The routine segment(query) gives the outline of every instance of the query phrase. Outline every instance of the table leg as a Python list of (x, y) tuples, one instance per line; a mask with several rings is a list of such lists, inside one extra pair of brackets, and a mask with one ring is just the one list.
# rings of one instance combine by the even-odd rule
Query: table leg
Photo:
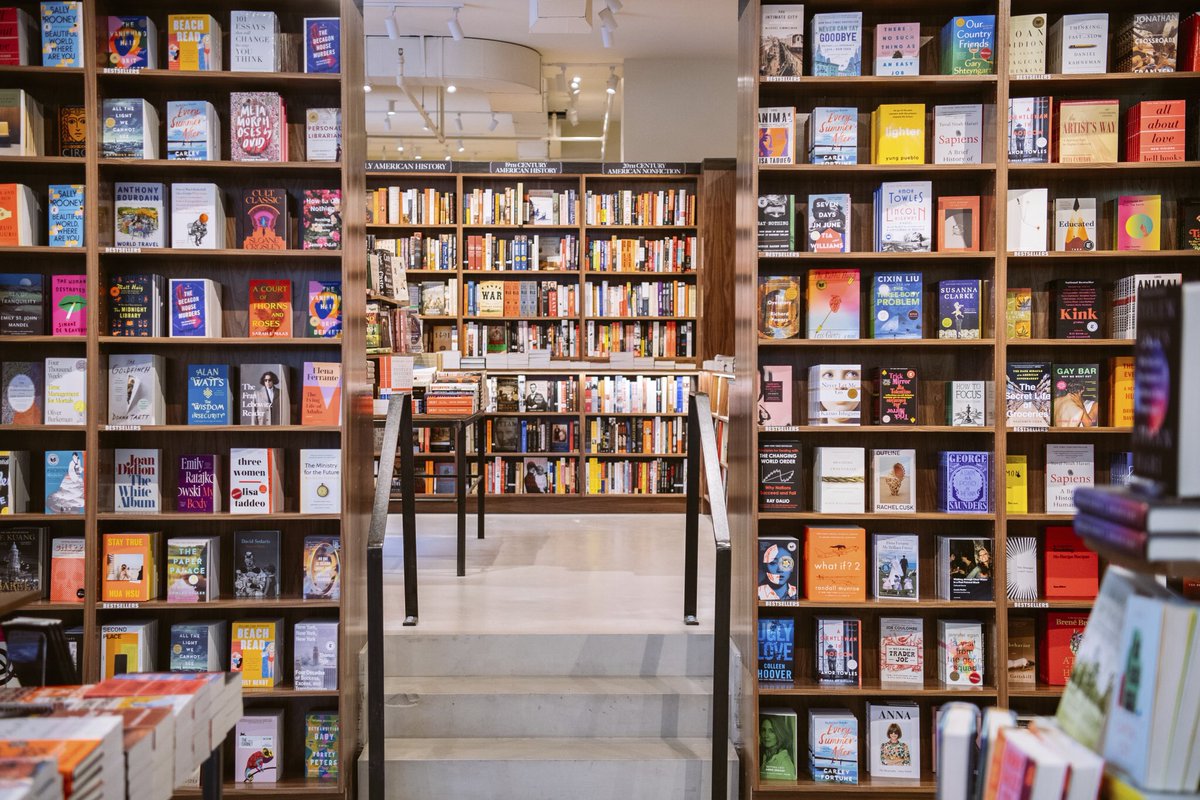
[(466, 490), (469, 479), (468, 468), (468, 460), (466, 454), (466, 425), (460, 422), (455, 425), (456, 434), (455, 451), (456, 476), (457, 545), (457, 576), (461, 577), (465, 576), (466, 505)]
[(200, 778), (202, 795), (203, 800), (221, 800), (223, 789), (223, 770), (222, 747), (219, 743), (209, 757), (202, 765)]
[(486, 459), (486, 445), (483, 438), (485, 433), (485, 424), (482, 417), (476, 424), (476, 440), (478, 477), (477, 492), (477, 538), (481, 540), (485, 538)]

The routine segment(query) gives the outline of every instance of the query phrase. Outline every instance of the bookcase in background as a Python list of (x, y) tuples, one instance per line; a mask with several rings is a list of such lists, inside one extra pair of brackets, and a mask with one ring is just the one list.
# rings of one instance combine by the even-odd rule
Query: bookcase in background
[[(87, 364), (85, 418), (73, 425), (5, 425), (0, 431), (7, 449), (79, 452), (85, 464), (86, 512), (42, 515), (43, 469), (32, 470), (31, 492), (38, 502), (29, 513), (5, 517), (4, 527), (45, 526), (51, 538), (77, 537), (84, 540), (85, 596), (82, 602), (41, 601), (29, 613), (58, 616), (83, 628), (81, 663), (85, 682), (101, 677), (101, 627), (143, 621), (157, 623), (154, 659), (159, 670), (171, 667), (172, 624), (218, 619), (224, 629), (220, 668), (229, 668), (229, 628), (234, 621), (279, 619), (288, 656), (297, 622), (337, 622), (338, 690), (296, 688), (290, 657), (277, 663), (282, 679), (276, 686), (246, 691), (247, 712), (286, 710), (277, 795), (352, 797), (358, 748), (358, 653), (365, 640), (364, 560), (370, 478), (370, 417), (352, 412), (370, 399), (364, 361), (364, 219), (361, 201), (343, 205), (340, 249), (303, 249), (297, 224), (285, 251), (245, 250), (236, 236), (242, 189), (279, 188), (291, 196), (297, 217), (305, 190), (339, 190), (343, 198), (363, 197), (363, 171), (349, 167), (366, 159), (360, 124), (346, 125), (336, 160), (306, 161), (306, 111), (311, 108), (340, 109), (343, 121), (363, 119), (362, 8), (349, 0), (256, 1), (252, 8), (278, 15), (282, 72), (228, 71), (237, 48), (230, 46), (230, 14), (243, 8), (236, 0), (200, 0), (195, 3), (141, 3), (130, 0), (83, 0), (81, 59), (72, 67), (0, 66), (0, 89), (23, 89), (43, 105), (46, 118), (42, 156), (0, 156), (0, 181), (29, 184), (42, 205), (37, 217), (44, 232), (49, 184), (76, 184), (84, 187), (84, 241), (81, 247), (48, 247), (45, 236), (29, 246), (0, 248), (0, 272), (43, 274), (49, 295), (51, 275), (85, 276), (86, 335), (0, 336), (0, 362), (76, 359)], [(108, 534), (157, 532), (164, 552), (170, 538), (215, 536), (220, 546), (220, 598), (202, 603), (169, 603), (165, 587), (147, 602), (111, 604), (103, 600), (103, 538)], [(114, 238), (114, 194), (117, 183), (163, 184), (169, 209), (172, 184), (217, 184), (226, 206), (223, 248), (203, 250), (120, 248)], [(167, 278), (207, 279), (223, 286), (218, 337), (110, 337), (107, 290), (113, 277), (152, 273)], [(222, 457), (218, 475), (226, 492), (231, 449), (276, 447), (283, 455), (283, 511), (261, 515), (178, 512), (175, 495), (181, 455), (217, 453)], [(191, 364), (225, 364), (234, 383), (239, 364), (284, 364), (292, 374), (293, 425), (241, 427), (236, 417), (222, 425), (189, 425), (188, 382)], [(270, 277), (291, 280), (293, 309), (303, 307), (310, 281), (342, 281), (342, 338), (303, 338), (305, 314), (296, 314), (295, 338), (250, 338), (250, 280)], [(231, 161), (231, 94), (238, 92), (277, 92), (286, 103), (287, 161)], [(165, 402), (156, 425), (109, 425), (109, 363), (126, 354), (157, 356)], [(143, 98), (163, 119), (155, 134), (162, 160), (105, 159), (101, 151), (106, 99)], [(279, 530), (278, 596), (240, 599), (234, 593), (234, 534), (249, 530)], [(168, 14), (209, 14), (223, 28), (224, 60), (212, 70), (185, 72), (168, 65)], [(209, 102), (217, 117), (207, 144), (219, 148), (222, 160), (167, 160), (166, 104), (181, 100)], [(301, 516), (301, 450), (341, 450), (340, 512)], [(115, 69), (108, 59), (109, 15), (148, 15), (156, 26), (157, 68)], [(330, 425), (298, 425), (304, 362), (337, 362), (342, 369), (341, 416)], [(141, 507), (114, 510), (116, 455), (156, 459), (161, 513), (147, 515)], [(306, 600), (303, 561), (307, 536), (341, 536), (340, 596)], [(305, 780), (305, 716), (317, 712), (340, 716), (336, 780)], [(328, 72), (328, 53), (316, 54), (306, 70), (302, 45), (306, 17), (340, 19), (340, 71)], [(68, 134), (86, 118), (87, 146), (59, 142), (59, 113)], [(229, 740), (226, 796), (244, 795)], [(16, 0), (13, 4), (37, 17), (38, 2)], [(29, 63), (42, 63), (36, 44)], [(160, 588), (167, 570), (159, 558)]]

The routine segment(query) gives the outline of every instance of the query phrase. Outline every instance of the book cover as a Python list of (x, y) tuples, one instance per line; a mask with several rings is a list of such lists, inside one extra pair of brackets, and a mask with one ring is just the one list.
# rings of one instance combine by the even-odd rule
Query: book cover
[[(0, 128), (4, 133), (0, 138), (0, 155), (11, 156), (39, 156), (46, 155), (43, 150), (45, 124), (43, 108), (40, 103), (23, 89), (0, 89)], [(5, 24), (0, 21), (0, 32)]]
[(874, 599), (879, 600), (907, 600), (918, 601), (920, 597), (919, 584), (919, 566), (918, 537), (914, 534), (874, 534), (875, 579), (874, 584)]
[(304, 542), (302, 595), (304, 600), (335, 600), (340, 598), (340, 536), (306, 536)]
[(1096, 552), (1087, 547), (1071, 526), (1054, 525), (1045, 527), (1045, 598), (1050, 599), (1091, 599), (1096, 597), (1099, 589), (1099, 558)]
[(234, 597), (241, 599), (266, 599), (279, 597), (282, 564), (280, 556), (280, 531), (239, 531), (234, 534), (233, 566), (234, 570)]
[(907, 104), (881, 104), (871, 116), (872, 138), (872, 162), (878, 164), (925, 164), (925, 104)]
[(758, 160), (760, 165), (790, 165), (795, 163), (795, 107), (769, 107), (758, 109)]
[(341, 449), (300, 449), (300, 513), (325, 514), (338, 514), (341, 510)]
[(939, 455), (939, 510), (948, 513), (988, 513), (992, 511), (991, 486), (992, 480), (991, 453), (984, 451), (941, 451)]
[(1006, 243), (1008, 252), (1027, 253), (1041, 253), (1047, 250), (1048, 189), (1043, 188), (1008, 190), (1007, 225)]
[(860, 637), (861, 622), (857, 619), (829, 618), (816, 618), (814, 622), (815, 634), (814, 643), (815, 673), (819, 683), (826, 684), (861, 685), (860, 667), (862, 652)]
[(179, 279), (171, 278), (168, 283), (169, 311), (169, 336), (176, 337), (220, 338), (222, 333), (221, 294), (222, 288), (220, 284), (208, 279)]
[(173, 14), (168, 16), (167, 33), (167, 66), (169, 70), (192, 71), (218, 71), (222, 69), (222, 40), (220, 26), (212, 16), (200, 14)]
[(29, 453), (25, 451), (0, 451), (0, 515), (22, 514), (28, 511), (29, 489)]
[(167, 135), (167, 160), (220, 160), (220, 153), (217, 138), (220, 128), (215, 109), (206, 101), (168, 101), (166, 119)]
[(336, 780), (339, 774), (339, 749), (340, 733), (339, 716), (335, 713), (310, 712), (305, 715), (305, 779), (316, 779)]
[(272, 92), (231, 92), (230, 97), (230, 158), (234, 161), (256, 161), (279, 162), (287, 160), (286, 113), (282, 96)]
[(301, 424), (337, 426), (341, 421), (341, 386), (342, 366), (340, 362), (304, 362), (301, 404)]
[(65, 68), (83, 68), (84, 47), (83, 40), (83, 3), (78, 0), (44, 0), (40, 4), (39, 26), (41, 31), (42, 66)]
[(87, 368), (88, 364), (86, 359), (52, 357), (45, 359), (44, 423), (48, 425), (84, 425), (87, 421)]
[(757, 247), (760, 252), (796, 252), (795, 231), (795, 196), (790, 194), (765, 194), (758, 197)]
[(121, 513), (137, 513), (156, 514), (161, 511), (161, 449), (141, 449), (115, 448), (114, 453), (114, 502), (113, 511)]
[(63, 105), (58, 108), (57, 125), (57, 133), (58, 155), (62, 157), (82, 158), (86, 156), (88, 129), (86, 110), (85, 106), (79, 105)]
[(154, 668), (154, 652), (156, 648), (157, 620), (148, 620), (101, 625), (101, 676), (106, 680), (113, 677), (132, 673), (151, 672)]
[(816, 447), (814, 455), (813, 484), (813, 510), (819, 513), (864, 513), (866, 472), (865, 467), (865, 454), (863, 448), (845, 447)]
[(228, 365), (206, 365), (188, 365), (187, 402), (187, 425), (231, 425), (232, 393)]
[(867, 702), (867, 771), (875, 778), (918, 780), (921, 774), (920, 708), (914, 704), (881, 704)]
[(924, 661), (923, 620), (918, 617), (911, 618), (899, 617), (881, 617), (879, 621), (880, 635), (879, 653), (880, 657), (880, 685), (908, 684), (920, 686), (924, 686)]
[(808, 195), (808, 252), (850, 252), (851, 220), (851, 202), (849, 194)]
[(799, 597), (799, 580), (798, 569), (799, 541), (793, 537), (759, 537), (758, 542), (759, 559), (757, 596), (759, 601), (764, 601), (771, 605), (798, 605)]
[(1064, 15), (1051, 25), (1047, 50), (1048, 72), (1062, 74), (1097, 74), (1106, 72), (1108, 61), (1108, 13), (1081, 13)]
[(166, 553), (167, 602), (192, 603), (206, 602), (219, 598), (219, 536), (198, 538), (184, 538), (174, 537), (167, 540)]
[(802, 5), (784, 4), (762, 4), (761, 9), (759, 73), (761, 77), (786, 77), (793, 78), (803, 76), (804, 52), (804, 17)]
[(826, 783), (858, 784), (858, 719), (851, 711), (844, 709), (809, 709), (809, 765), (811, 777), (815, 782)]
[(1036, 602), (1040, 596), (1038, 540), (1034, 536), (1008, 536), (1006, 540), (1006, 592), (1009, 600), (1020, 602)]
[(101, 152), (103, 157), (115, 159), (157, 159), (158, 116), (155, 109), (146, 99), (138, 98), (124, 99), (103, 99), (102, 104), (103, 118)]
[(1097, 202), (1095, 197), (1068, 197), (1055, 199), (1055, 251), (1064, 252), (1094, 252), (1098, 247), (1097, 228)]
[(1161, 195), (1122, 195), (1115, 201), (1116, 215), (1114, 230), (1114, 249), (1122, 251), (1156, 251), (1161, 249)]
[(1024, 455), (1006, 455), (1006, 509), (1008, 514), (1028, 514), (1028, 457)]
[(916, 451), (911, 449), (889, 450), (876, 449), (872, 451), (872, 511), (876, 513), (916, 513)]
[(1035, 685), (1038, 660), (1036, 652), (1036, 621), (1033, 617), (1010, 616), (1008, 622), (1007, 678), (1010, 686), (1026, 687)]
[(800, 282), (795, 276), (760, 276), (758, 288), (759, 314), (759, 337), (769, 339), (789, 339), (798, 337), (800, 330), (800, 307), (801, 287)]
[(274, 11), (231, 11), (230, 16), (230, 70), (234, 72), (281, 72), (281, 47), (278, 17)]
[(85, 509), (85, 498), (86, 454), (81, 451), (68, 451), (53, 450), (45, 452), (45, 471), (44, 475), (45, 499), (44, 510), (46, 514), (83, 514)]
[(1126, 128), (1125, 132), (1126, 148), (1125, 160), (1131, 162), (1177, 162), (1186, 160), (1187, 109), (1185, 100), (1154, 100), (1139, 103), (1129, 108), (1126, 117)]
[(1139, 306), (1145, 303), (1142, 299), (1149, 290), (1155, 287), (1176, 285), (1182, 282), (1182, 273), (1152, 273), (1126, 276), (1114, 284), (1111, 298), (1110, 329), (1110, 337), (1118, 339), (1135, 339), (1137, 335), (1137, 323)]
[(55, 336), (85, 336), (87, 332), (87, 282), (86, 275), (64, 274), (51, 276), (50, 308), (51, 312), (51, 334)]
[(992, 540), (939, 536), (938, 541), (938, 595), (943, 599), (955, 601), (989, 601), (993, 599), (993, 587)]
[(116, 182), (114, 190), (114, 244), (118, 247), (146, 248), (151, 247), (166, 247), (167, 215), (165, 202), (166, 188), (163, 183), (142, 183)]
[(341, 189), (305, 189), (302, 196), (301, 229), (301, 248), (307, 250), (319, 249), (332, 250), (341, 249)]
[(1054, 363), (1053, 368), (1053, 394), (1052, 409), (1053, 417), (1052, 426), (1058, 428), (1064, 427), (1077, 428), (1098, 426), (1100, 417), (1099, 394), (1099, 364), (1064, 364)]
[(801, 507), (800, 488), (803, 484), (802, 468), (800, 459), (801, 451), (799, 442), (794, 440), (764, 440), (759, 442), (759, 481), (758, 486), (760, 511), (798, 511)]
[(37, 26), (34, 16), (25, 9), (13, 6), (0, 8), (0, 65), (9, 66), (26, 66), (41, 62), (34, 56), (34, 43), (37, 33)]
[(1006, 338), (1010, 340), (1023, 339), (1030, 339), (1032, 335), (1032, 288), (1011, 288), (1006, 290)]
[(44, 335), (46, 330), (45, 319), (45, 275), (33, 273), (10, 273), (0, 275), (0, 334), (9, 336)]
[(1114, 163), (1118, 161), (1120, 110), (1118, 100), (1090, 100), (1072, 101), (1064, 100), (1059, 103), (1058, 116), (1057, 162), (1062, 163)]
[(337, 162), (341, 160), (342, 149), (341, 138), (341, 108), (308, 108), (305, 115), (306, 135), (306, 160), (314, 162)]
[(1127, 18), (1114, 36), (1113, 55), (1114, 71), (1133, 73), (1151, 73), (1172, 72), (1176, 71), (1179, 34), (1180, 13), (1174, 12), (1134, 13)]
[(242, 249), (253, 250), (287, 250), (289, 241), (288, 192), (281, 188), (254, 188), (242, 190), (240, 211), (237, 217), (237, 238)]
[(43, 425), (44, 367), (43, 362), (4, 361), (0, 367), (2, 378), (2, 394), (0, 394), (0, 424), (9, 425)]
[(862, 421), (862, 373), (860, 364), (817, 364), (810, 367), (808, 378), (808, 424), (813, 425), (859, 425)]
[(1039, 666), (1040, 679), (1045, 684), (1051, 686), (1066, 686), (1074, 668), (1077, 652), (1087, 625), (1088, 615), (1077, 613), (1061, 613), (1052, 611), (1045, 614), (1045, 634), (1041, 641), (1041, 656)]
[(283, 454), (280, 448), (231, 448), (230, 453), (230, 486), (229, 491), (230, 503), (229, 510), (231, 514), (271, 514), (283, 510), (283, 495), (282, 478)]
[(795, 640), (795, 620), (791, 618), (777, 618), (759, 617), (758, 622), (758, 679), (760, 683), (770, 683), (791, 684), (794, 680)]
[(14, 183), (0, 183), (0, 246), (13, 247), (33, 246), (39, 242), (40, 204), (31, 187)]
[(978, 252), (980, 248), (980, 196), (943, 196), (938, 198), (938, 252), (956, 251)]
[(947, 280), (938, 283), (938, 339), (981, 339), (981, 296), (982, 286), (980, 280)]
[(239, 367), (240, 403), (240, 425), (287, 425), (291, 423), (290, 378), (287, 364), (244, 364)]
[(48, 188), (48, 246), (53, 247), (69, 247), (76, 248), (84, 246), (84, 200), (85, 186), (81, 184), (50, 184)]
[(1041, 75), (1046, 73), (1047, 15), (1043, 13), (1009, 16), (1009, 48), (1008, 52), (1010, 76)]
[(1015, 97), (1008, 100), (1007, 143), (1009, 161), (1023, 163), (1046, 163), (1050, 162), (1052, 138), (1053, 97)]
[(285, 648), (283, 618), (256, 620), (235, 620), (231, 626), (231, 650), (230, 671), (242, 673), (242, 685), (247, 688), (271, 688), (281, 683)]
[(83, 603), (85, 591), (85, 540), (81, 538), (55, 537), (51, 543), (50, 568), (50, 585), (49, 600), (55, 603)]
[(107, 533), (102, 535), (104, 570), (101, 599), (105, 602), (145, 602), (158, 597), (157, 565), (160, 533)]
[(322, 281), (310, 280), (308, 284), (306, 336), (310, 338), (340, 338), (342, 331), (342, 285), (340, 280), (330, 280)]
[(215, 183), (174, 183), (171, 187), (171, 247), (178, 249), (221, 249), (225, 247), (225, 216), (221, 188)]
[(28, 591), (45, 592), (45, 536), (47, 531), (43, 528), (19, 528), (0, 531), (0, 591), (9, 592), (24, 592)]
[(881, 23), (875, 27), (875, 47), (874, 74), (878, 76), (902, 76), (919, 74), (920, 24), (916, 22), (904, 22), (900, 23)]
[(1117, 487), (1129, 486), (1133, 478), (1133, 452), (1125, 451), (1111, 454), (1109, 484)]
[(983, 124), (983, 106), (978, 104), (966, 104), (962, 105), (939, 105), (934, 107), (934, 164), (978, 164), (982, 162)]
[(877, 420), (879, 425), (912, 425), (919, 424), (920, 415), (917, 399), (917, 373), (915, 369), (902, 368), (881, 368), (879, 372), (877, 397), (878, 401)]
[(1046, 444), (1045, 490), (1045, 512), (1052, 514), (1074, 514), (1076, 510), (1073, 498), (1076, 489), (1081, 486), (1094, 487), (1094, 444)]
[(808, 271), (807, 300), (807, 339), (858, 339), (860, 335), (860, 288), (859, 269), (813, 269)]
[(340, 73), (340, 52), (341, 48), (340, 25), (340, 17), (309, 17), (304, 19), (303, 47), (304, 57), (304, 73)]
[(932, 183), (928, 181), (882, 183), (876, 192), (874, 201), (876, 218), (875, 239), (875, 252), (902, 252), (906, 253), (931, 252), (933, 243), (932, 228)]
[(162, 425), (166, 423), (166, 409), (163, 391), (163, 383), (167, 364), (163, 356), (114, 353), (109, 358), (108, 385), (108, 425)]
[(811, 164), (857, 164), (858, 140), (858, 109), (854, 107), (815, 107), (809, 115), (808, 128), (808, 159)]
[(270, 337), (291, 338), (293, 334), (291, 296), (291, 281), (287, 279), (250, 279), (249, 284), (249, 337)]
[(293, 630), (294, 660), (293, 681), (296, 690), (317, 690), (336, 691), (338, 687), (338, 621), (304, 620), (296, 623)]
[(224, 650), (223, 622), (202, 622), (173, 624), (170, 629), (170, 672), (206, 672), (223, 670)]
[(183, 454), (179, 458), (176, 511), (184, 513), (218, 513), (221, 509), (221, 495), (219, 484), (220, 456), (213, 454)]
[(1108, 394), (1109, 424), (1114, 427), (1132, 428), (1134, 423), (1134, 385), (1135, 375), (1134, 358), (1130, 356), (1115, 356), (1108, 360)]
[(1006, 376), (1006, 427), (1011, 430), (1039, 430), (1049, 428), (1051, 423), (1051, 373), (1050, 364), (1043, 362), (1012, 362), (1007, 365)]
[(857, 76), (862, 74), (862, 44), (863, 16), (861, 12), (818, 13), (812, 16), (810, 34), (811, 52), (811, 75), (820, 77)]
[(980, 622), (970, 621), (938, 619), (939, 680), (946, 685), (978, 686), (983, 684), (986, 661), (982, 626)]
[(949, 75), (989, 75), (995, 73), (995, 17), (991, 15), (976, 15), (972, 16), (957, 16), (948, 21), (941, 31), (942, 73)]
[(805, 568), (804, 591), (807, 600), (822, 602), (866, 602), (867, 569), (866, 533), (863, 528), (855, 526), (805, 526), (804, 559)]

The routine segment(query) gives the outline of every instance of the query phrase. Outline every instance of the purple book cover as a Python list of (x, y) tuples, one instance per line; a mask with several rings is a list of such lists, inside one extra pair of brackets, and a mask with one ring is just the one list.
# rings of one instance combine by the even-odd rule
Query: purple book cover
[(180, 456), (178, 476), (177, 511), (184, 513), (215, 513), (220, 510), (219, 501), (220, 495), (217, 485), (217, 478), (219, 467), (219, 456), (212, 454), (189, 454)]

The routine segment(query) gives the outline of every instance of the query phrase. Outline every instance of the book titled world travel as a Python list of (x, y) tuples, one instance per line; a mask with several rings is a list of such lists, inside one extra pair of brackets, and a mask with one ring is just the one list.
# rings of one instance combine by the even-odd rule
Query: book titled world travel
[(992, 478), (991, 453), (984, 451), (944, 451), (939, 454), (939, 510), (948, 513), (990, 513), (992, 509)]
[(938, 282), (938, 339), (981, 339), (981, 280), (949, 280)]
[(790, 684), (794, 681), (795, 635), (795, 620), (791, 618), (759, 618), (758, 623), (758, 681), (763, 682)]
[(758, 197), (758, 218), (757, 247), (760, 252), (796, 252), (795, 231), (795, 196), (791, 194), (765, 194)]
[(301, 233), (302, 249), (309, 250), (318, 249), (341, 250), (341, 234), (342, 230), (341, 207), (342, 198), (340, 189), (305, 189), (303, 193), (301, 215)]
[(919, 425), (919, 414), (917, 398), (917, 371), (910, 367), (880, 368), (878, 376), (878, 407), (877, 416), (878, 424), (888, 426)]
[(167, 246), (167, 212), (165, 202), (166, 192), (165, 183), (143, 183), (117, 182), (114, 189), (114, 243), (116, 247), (159, 248)]
[(253, 250), (286, 250), (289, 242), (289, 225), (288, 192), (281, 188), (255, 188), (242, 190), (241, 204), (237, 218), (237, 238), (242, 249)]
[(233, 566), (234, 570), (234, 597), (241, 599), (279, 598), (281, 576), (280, 531), (263, 530), (259, 531), (239, 531), (234, 534)]
[(340, 17), (312, 17), (304, 19), (303, 49), (304, 53), (304, 73), (340, 73)]
[(228, 365), (203, 364), (205, 365), (188, 365), (187, 402), (188, 411), (187, 425), (226, 425), (233, 424), (231, 410), (233, 406), (229, 369)]
[(248, 332), (250, 337), (291, 338), (293, 334), (291, 292), (291, 281), (287, 279), (250, 279), (249, 284), (249, 311)]
[(77, 248), (84, 246), (84, 204), (85, 186), (81, 184), (50, 184), (48, 188), (48, 246), (53, 247), (66, 247)]
[(45, 276), (35, 273), (10, 273), (0, 275), (0, 335), (16, 336), (21, 335), (44, 335), (46, 330), (44, 305), (45, 301)]
[(177, 496), (176, 511), (186, 513), (218, 513), (221, 507), (219, 484), (220, 456), (213, 454), (186, 454), (179, 457)]
[(313, 280), (308, 283), (306, 336), (310, 338), (340, 338), (342, 331), (342, 284), (340, 280), (331, 280), (323, 281)]
[(799, 511), (801, 506), (800, 488), (803, 484), (803, 468), (800, 460), (801, 446), (797, 440), (772, 440), (760, 440), (759, 449), (759, 507), (761, 511)]
[(872, 288), (871, 307), (871, 327), (872, 339), (922, 339), (922, 310), (923, 278), (922, 273), (912, 273), (880, 273), (875, 275)]

